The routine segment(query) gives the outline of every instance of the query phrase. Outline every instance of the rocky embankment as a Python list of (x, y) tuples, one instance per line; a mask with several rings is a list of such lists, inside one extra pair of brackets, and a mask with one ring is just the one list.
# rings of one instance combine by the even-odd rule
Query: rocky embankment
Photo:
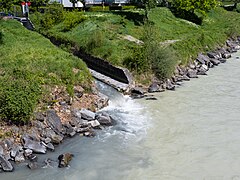
[[(98, 112), (96, 113), (85, 108), (76, 108), (81, 101), (88, 101), (88, 97), (83, 98), (81, 91), (76, 90), (75, 94), (78, 99), (78, 103), (70, 105), (65, 101), (60, 101), (43, 113), (39, 112), (35, 114), (35, 120), (32, 120), (30, 125), (21, 127), (11, 126), (11, 135), (0, 142), (0, 171), (13, 172), (15, 163), (27, 162), (27, 166), (31, 169), (34, 169), (42, 167), (67, 167), (74, 155), (70, 153), (61, 154), (56, 160), (47, 159), (43, 162), (38, 162), (37, 154), (44, 154), (48, 151), (54, 151), (55, 147), (63, 141), (67, 137), (72, 137), (78, 134), (82, 136), (93, 137), (97, 129), (102, 129), (107, 126), (111, 126), (116, 124), (109, 114)], [(232, 53), (237, 52), (240, 48), (240, 37), (236, 39), (229, 39), (224, 47), (220, 48), (215, 51), (204, 54), (200, 53), (194, 61), (186, 66), (179, 66), (177, 67), (173, 76), (165, 81), (161, 81), (155, 80), (148, 88), (136, 87), (131, 90), (131, 94), (133, 98), (140, 98), (148, 96), (147, 93), (161, 92), (167, 90), (175, 90), (175, 87), (181, 85), (181, 81), (188, 81), (192, 78), (196, 78), (200, 75), (207, 75), (207, 71), (211, 68), (217, 66), (221, 63), (225, 63)], [(100, 108), (106, 106), (108, 99), (102, 95), (95, 103)], [(146, 100), (154, 100), (157, 98), (151, 97), (147, 97)]]
[(177, 66), (173, 76), (165, 81), (161, 81), (155, 80), (152, 83), (148, 88), (136, 87), (132, 90), (132, 97), (135, 98), (139, 98), (148, 97), (145, 99), (150, 100), (155, 100), (157, 99), (153, 97), (149, 97), (146, 93), (162, 92), (166, 90), (175, 90), (175, 87), (181, 85), (181, 82), (186, 81), (190, 81), (191, 78), (198, 78), (199, 75), (207, 75), (207, 71), (211, 68), (215, 67), (222, 63), (226, 63), (227, 59), (231, 57), (231, 54), (237, 52), (240, 48), (240, 37), (236, 38), (238, 39), (230, 39), (226, 41), (226, 45), (223, 47), (216, 49), (215, 51), (209, 52), (206, 54), (200, 53), (197, 58), (186, 66)]
[[(16, 163), (27, 162), (27, 166), (31, 169), (34, 169), (42, 167), (51, 167), (53, 166), (64, 167), (68, 166), (69, 161), (72, 159), (73, 155), (69, 153), (59, 155), (58, 160), (47, 159), (43, 162), (38, 162), (37, 154), (44, 154), (48, 151), (54, 151), (55, 147), (63, 141), (67, 137), (72, 137), (76, 135), (91, 137), (95, 136), (95, 130), (102, 129), (107, 126), (112, 126), (114, 122), (110, 115), (102, 112), (94, 112), (83, 108), (79, 109), (74, 108), (70, 110), (69, 107), (70, 114), (70, 118), (64, 120), (61, 116), (59, 112), (54, 109), (50, 109), (43, 113), (35, 113), (35, 120), (31, 120), (31, 125), (22, 127), (12, 126), (12, 132), (14, 131), (11, 138), (8, 138), (0, 142), (0, 167), (1, 171), (10, 172), (14, 171), (14, 164)], [(66, 106), (64, 102), (60, 102), (58, 106)], [(105, 98), (105, 103), (107, 101)]]

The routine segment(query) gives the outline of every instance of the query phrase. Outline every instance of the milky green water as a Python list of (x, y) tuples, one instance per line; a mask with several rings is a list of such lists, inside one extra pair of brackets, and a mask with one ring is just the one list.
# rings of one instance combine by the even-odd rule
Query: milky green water
[(99, 132), (96, 138), (81, 138), (78, 136), (67, 141), (58, 147), (54, 153), (50, 153), (46, 156), (40, 156), (40, 161), (48, 157), (56, 159), (59, 154), (65, 152), (70, 152), (75, 155), (70, 167), (65, 169), (51, 168), (40, 169), (32, 171), (27, 169), (24, 163), (18, 167), (14, 173), (4, 173), (0, 174), (0, 180), (28, 179), (31, 180), (49, 180), (53, 179), (60, 180), (64, 179), (69, 180), (77, 180), (81, 179), (85, 180), (111, 180), (115, 179), (162, 180), (217, 180), (240, 179), (240, 60), (236, 59), (239, 54), (235, 54), (234, 57), (225, 64), (211, 70), (206, 76), (186, 82), (174, 92), (170, 91), (154, 95), (159, 99), (156, 101), (149, 101), (144, 99), (138, 100), (132, 100), (119, 94), (105, 86), (100, 84), (102, 91), (110, 96), (111, 100), (110, 106), (103, 110), (110, 112), (117, 121), (119, 125)]

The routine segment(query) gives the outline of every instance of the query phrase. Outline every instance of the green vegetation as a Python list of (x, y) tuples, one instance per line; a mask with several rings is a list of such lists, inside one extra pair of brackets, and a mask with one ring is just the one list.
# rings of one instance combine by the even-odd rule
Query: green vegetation
[[(236, 12), (229, 12), (219, 7), (209, 11), (203, 20), (201, 26), (189, 21), (175, 17), (169, 9), (157, 7), (150, 10), (149, 15), (149, 20), (148, 24), (144, 23), (145, 15), (145, 11), (141, 10), (102, 12), (76, 12), (80, 17), (84, 16), (83, 21), (77, 25), (76, 24), (66, 31), (66, 18), (68, 13), (66, 11), (64, 20), (48, 29), (44, 29), (44, 34), (48, 36), (53, 36), (60, 41), (65, 41), (70, 42), (87, 52), (99, 57), (106, 59), (115, 65), (124, 66), (133, 71), (137, 76), (144, 73), (149, 74), (153, 73), (161, 79), (170, 77), (176, 64), (186, 64), (197, 56), (198, 52), (205, 52), (216, 48), (224, 44), (227, 38), (236, 35), (240, 33), (240, 15)], [(36, 14), (31, 17), (33, 21), (37, 26), (38, 31), (41, 27), (38, 22), (41, 21), (41, 17)], [(153, 28), (153, 32), (146, 36), (149, 24)], [(144, 44), (138, 44), (132, 40), (132, 37), (139, 40), (144, 41)]]
[(26, 30), (21, 24), (14, 20), (9, 20), (7, 21), (0, 21), (0, 33), (3, 37), (2, 38), (3, 44), (1, 45), (0, 58), (0, 119), (3, 120), (18, 123), (27, 122), (30, 118), (33, 112), (40, 103), (50, 103), (45, 101), (47, 101), (52, 88), (56, 86), (61, 87), (65, 87), (70, 95), (73, 95), (73, 85), (80, 85), (89, 89), (92, 79), (86, 65), (79, 59), (66, 52), (65, 52), (51, 44), (47, 39), (37, 33)]

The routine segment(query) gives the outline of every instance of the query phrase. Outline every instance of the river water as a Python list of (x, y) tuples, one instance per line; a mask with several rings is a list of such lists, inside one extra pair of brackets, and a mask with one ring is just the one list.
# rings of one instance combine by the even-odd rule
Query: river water
[(56, 160), (59, 153), (72, 152), (75, 156), (71, 162), (71, 166), (65, 169), (51, 168), (44, 168), (32, 171), (27, 169), (25, 164), (19, 165), (13, 173), (4, 173), (0, 174), (1, 180), (84, 180), (111, 180), (116, 179), (159, 180), (217, 180), (240, 179), (240, 68), (240, 59), (236, 58), (240, 53), (234, 55), (232, 59), (225, 64), (210, 70), (207, 76), (202, 76), (197, 79), (193, 79), (189, 82), (185, 82), (174, 92), (169, 91), (153, 95), (159, 100), (148, 100), (144, 99), (136, 100), (132, 100), (128, 97), (124, 97), (110, 88), (100, 83), (97, 83), (104, 93), (110, 96), (111, 101), (109, 106), (102, 110), (109, 112), (119, 123), (115, 126), (98, 132), (96, 138), (75, 137), (66, 141), (55, 149), (55, 153), (48, 153), (47, 156), (40, 156), (40, 161), (48, 157)]

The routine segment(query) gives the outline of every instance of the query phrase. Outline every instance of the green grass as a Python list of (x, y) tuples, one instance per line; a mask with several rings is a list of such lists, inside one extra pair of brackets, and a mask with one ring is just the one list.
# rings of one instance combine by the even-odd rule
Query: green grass
[[(129, 67), (125, 64), (129, 64), (133, 67), (138, 67), (133, 64), (134, 63), (142, 64), (135, 58), (131, 58), (139, 55), (139, 51), (143, 51), (137, 44), (129, 41), (122, 38), (123, 36), (130, 35), (140, 40), (146, 41), (146, 26), (143, 22), (143, 18), (144, 10), (135, 9), (128, 11), (96, 12), (87, 12), (83, 15), (87, 18), (84, 21), (68, 31), (64, 31), (64, 23), (59, 23), (44, 32), (49, 35), (69, 40), (91, 54), (105, 59), (116, 65)], [(152, 21), (154, 32), (154, 41), (158, 42), (159, 46), (164, 46), (165, 48), (169, 48), (175, 52), (178, 63), (182, 64), (186, 64), (194, 59), (199, 52), (204, 52), (216, 49), (218, 47), (224, 45), (224, 44), (228, 37), (240, 34), (240, 14), (236, 12), (229, 12), (219, 7), (209, 12), (203, 21), (202, 25), (197, 25), (188, 21), (175, 17), (169, 9), (159, 7), (151, 10), (149, 16), (150, 23)], [(146, 62), (143, 66), (149, 65), (147, 73), (151, 73), (151, 63)], [(128, 62), (132, 59), (135, 63)], [(170, 39), (173, 43), (168, 44)], [(124, 63), (127, 59), (128, 63)], [(137, 72), (142, 74), (142, 71)], [(135, 69), (130, 70), (135, 71)]]
[[(0, 21), (0, 29), (2, 36), (2, 44), (0, 44), (0, 119), (18, 122), (21, 121), (27, 122), (38, 104), (44, 100), (44, 97), (48, 96), (47, 88), (53, 87), (56, 85), (64, 87), (68, 90), (69, 95), (73, 95), (73, 85), (80, 85), (89, 88), (92, 80), (91, 76), (85, 64), (81, 60), (66, 52), (59, 49), (50, 43), (50, 41), (37, 33), (26, 30), (21, 24), (14, 20), (9, 20), (7, 21)], [(77, 69), (79, 73), (74, 73), (72, 69)]]

